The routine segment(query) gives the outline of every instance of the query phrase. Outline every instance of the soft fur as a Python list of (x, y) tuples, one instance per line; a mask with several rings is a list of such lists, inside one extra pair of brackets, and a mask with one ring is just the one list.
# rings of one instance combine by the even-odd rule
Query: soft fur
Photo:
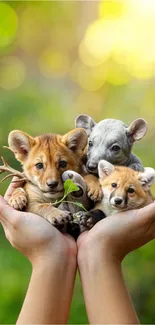
[[(145, 168), (143, 172), (135, 171), (129, 168), (120, 166), (115, 166), (105, 160), (101, 160), (98, 167), (99, 176), (99, 180), (102, 187), (103, 194), (103, 198), (101, 202), (95, 205), (95, 210), (87, 213), (79, 212), (78, 215), (81, 225), (87, 229), (91, 228), (96, 222), (100, 220), (106, 216), (112, 215), (119, 212), (134, 209), (138, 209), (143, 207), (153, 202), (154, 200), (150, 190), (150, 186), (155, 182), (155, 170), (149, 167)], [(98, 219), (95, 217), (98, 216)]]
[[(70, 170), (74, 171), (74, 179), (78, 172), (85, 177), (86, 173), (85, 174), (84, 162), (85, 148), (87, 144), (87, 133), (82, 129), (78, 128), (69, 132), (63, 136), (54, 134), (46, 134), (36, 137), (35, 138), (19, 130), (12, 131), (9, 135), (8, 141), (10, 149), (14, 152), (16, 159), (22, 163), (24, 173), (29, 181), (25, 184), (23, 188), (17, 188), (14, 192), (9, 202), (11, 206), (17, 209), (29, 211), (37, 214), (43, 217), (53, 224), (58, 224), (58, 222), (71, 219), (70, 213), (54, 207), (51, 203), (63, 197), (64, 191), (63, 181), (65, 177), (62, 180), (62, 175), (65, 171)], [(82, 201), (87, 208), (91, 207), (90, 200), (87, 195), (87, 187), (85, 187), (81, 196), (77, 197), (77, 201)], [(94, 176), (89, 175), (87, 181), (91, 183)], [(100, 189), (100, 187), (97, 179), (95, 179), (98, 188)], [(74, 193), (71, 198), (74, 199)]]
[(140, 140), (145, 134), (147, 130), (147, 124), (145, 120), (141, 118), (135, 120), (128, 126), (119, 120), (113, 119), (106, 119), (96, 123), (90, 116), (86, 115), (81, 115), (76, 118), (75, 126), (82, 128), (86, 131), (88, 136), (87, 161), (87, 170), (95, 175), (99, 174), (98, 173), (98, 164), (100, 160), (104, 159), (115, 165), (123, 165), (129, 167), (133, 169), (142, 171), (143, 167), (141, 162), (139, 158), (132, 153), (132, 147), (134, 142)]

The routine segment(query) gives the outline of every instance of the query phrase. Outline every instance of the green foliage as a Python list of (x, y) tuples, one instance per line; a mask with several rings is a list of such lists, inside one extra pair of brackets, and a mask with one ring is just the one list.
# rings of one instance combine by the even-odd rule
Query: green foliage
[(79, 187), (74, 184), (75, 183), (71, 180), (69, 179), (64, 182), (64, 189), (65, 189), (63, 198), (58, 201), (56, 200), (53, 204), (53, 205), (57, 205), (63, 202), (65, 203), (69, 203), (77, 206), (86, 211), (87, 211), (83, 205), (84, 204), (80, 204), (82, 203), (72, 201), (66, 200), (65, 199), (70, 193), (75, 192), (79, 190)]
[[(68, 181), (67, 179), (64, 183), (64, 188), (65, 192), (64, 190), (64, 195), (62, 199), (58, 200), (56, 200), (53, 204), (53, 205), (57, 205), (63, 202), (64, 202), (65, 198), (71, 193), (75, 191), (78, 191), (79, 189), (74, 183), (73, 181), (68, 179)], [(67, 202), (66, 200), (65, 202)]]
[(68, 195), (73, 192), (75, 192), (79, 190), (79, 187), (74, 184), (74, 182), (72, 180), (68, 179), (67, 179), (64, 184), (64, 190), (65, 190), (64, 194), (64, 198), (68, 196), (66, 195)]
[(7, 46), (12, 42), (15, 37), (17, 29), (18, 21), (16, 13), (10, 6), (3, 2), (0, 2), (0, 48), (6, 47)]

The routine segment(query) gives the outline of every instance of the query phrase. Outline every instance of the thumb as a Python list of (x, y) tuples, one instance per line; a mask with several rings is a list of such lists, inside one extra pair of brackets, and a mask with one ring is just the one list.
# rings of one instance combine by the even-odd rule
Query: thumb
[(24, 182), (23, 181), (19, 181), (19, 178), (18, 177), (14, 177), (9, 186), (6, 192), (4, 198), (7, 200), (5, 201), (9, 201), (9, 199), (10, 199), (12, 195), (15, 190), (16, 189), (20, 187), (23, 187)]
[(17, 218), (19, 216), (17, 215), (21, 213), (17, 211), (10, 206), (2, 196), (0, 196), (0, 221), (1, 221), (5, 224), (11, 223), (12, 224)]

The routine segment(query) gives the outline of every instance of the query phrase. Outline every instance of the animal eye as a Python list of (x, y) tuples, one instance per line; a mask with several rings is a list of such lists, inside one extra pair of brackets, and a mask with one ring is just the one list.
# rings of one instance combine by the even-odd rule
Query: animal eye
[(59, 162), (59, 167), (61, 168), (65, 168), (67, 166), (67, 162), (63, 160)]
[(89, 141), (89, 146), (93, 146), (93, 142), (91, 141)]
[(134, 193), (136, 191), (132, 188), (130, 188), (126, 191), (129, 193)]
[(116, 152), (120, 150), (120, 147), (117, 145), (113, 145), (112, 148), (112, 150)]
[(117, 183), (113, 183), (110, 185), (114, 188), (118, 187), (117, 186)]
[(43, 168), (43, 164), (41, 163), (37, 163), (36, 166), (37, 169), (42, 169)]

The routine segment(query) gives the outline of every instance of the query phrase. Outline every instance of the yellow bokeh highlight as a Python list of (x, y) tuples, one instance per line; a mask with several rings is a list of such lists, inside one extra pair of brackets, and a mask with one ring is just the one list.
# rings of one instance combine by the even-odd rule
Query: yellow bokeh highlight
[(102, 65), (95, 67), (89, 67), (85, 65), (78, 61), (76, 61), (73, 65), (71, 71), (71, 76), (73, 80), (77, 82), (80, 86), (82, 88), (85, 90), (90, 91), (95, 91), (99, 89), (104, 85), (106, 77), (106, 68)]
[(133, 15), (144, 19), (148, 19), (149, 16), (149, 19), (154, 19), (155, 11), (155, 1), (153, 0), (128, 0), (126, 3), (128, 9), (128, 13), (129, 11), (130, 15)]
[(104, 61), (108, 58), (109, 54), (112, 50), (115, 43), (115, 40), (116, 24), (114, 21), (110, 20), (106, 21), (102, 20), (97, 20), (87, 29), (84, 40), (86, 49), (87, 49), (90, 54), (95, 60), (99, 60), (99, 62)]
[(86, 65), (92, 67), (99, 66), (97, 65), (102, 64), (103, 60), (104, 61), (102, 57), (101, 58), (97, 58), (97, 59), (93, 57), (87, 48), (84, 41), (83, 40), (80, 44), (79, 49), (79, 56), (82, 62)]
[(0, 87), (6, 90), (12, 90), (17, 88), (23, 84), (26, 74), (26, 69), (24, 63), (19, 58), (12, 56), (8, 56), (10, 57), (7, 57), (0, 59), (0, 72), (1, 70), (0, 77)]
[(67, 54), (65, 53), (48, 48), (42, 53), (39, 59), (39, 67), (41, 72), (46, 78), (57, 77), (62, 77), (66, 75), (68, 71), (69, 67), (69, 62)]
[(103, 110), (104, 102), (103, 96), (101, 96), (96, 92), (92, 92), (82, 91), (75, 99), (73, 104), (71, 108), (77, 112), (77, 114), (87, 114), (89, 115), (93, 114), (94, 110), (95, 110), (96, 119), (98, 115), (100, 116)]
[(26, 8), (24, 7), (21, 13), (19, 22), (18, 41), (21, 48), (26, 52), (30, 54), (38, 55), (38, 54), (45, 46), (49, 37), (49, 29), (50, 31), (49, 18), (50, 20), (48, 9), (48, 3), (47, 1), (47, 6), (43, 7), (42, 2), (39, 2), (39, 6), (34, 4), (29, 4)]
[(101, 18), (110, 19), (108, 18), (116, 19), (120, 17), (124, 13), (125, 9), (125, 1), (115, 0), (116, 1), (111, 1), (103, 0), (99, 5), (99, 14)]
[[(155, 74), (155, 43), (154, 39), (155, 21), (155, 0), (141, 0), (109, 1), (104, 0), (99, 3), (99, 19), (94, 21), (87, 29), (79, 47), (79, 57), (83, 64), (88, 66), (91, 70), (86, 74), (90, 76), (91, 81), (91, 71), (92, 67), (96, 67), (103, 64), (109, 66), (108, 61), (113, 62), (106, 75), (106, 81), (116, 85), (124, 84), (129, 82), (131, 78), (142, 79), (151, 79)], [(82, 82), (79, 82), (82, 88), (86, 89), (88, 83), (87, 78), (83, 78)]]
[(138, 58), (136, 61), (132, 60), (132, 64), (129, 65), (128, 68), (129, 73), (135, 78), (140, 79), (150, 79), (155, 71), (155, 66), (152, 65), (154, 64), (149, 64), (148, 62), (144, 63), (144, 61), (139, 61), (138, 63)]
[(0, 48), (6, 47), (7, 46), (11, 44), (15, 38), (18, 26), (18, 18), (15, 11), (14, 10), (10, 5), (3, 2), (0, 2)]
[(128, 72), (124, 70), (123, 66), (121, 64), (117, 64), (113, 62), (107, 63), (108, 69), (106, 76), (106, 81), (113, 85), (117, 85), (115, 86), (121, 85), (128, 84), (131, 78), (131, 76)]

